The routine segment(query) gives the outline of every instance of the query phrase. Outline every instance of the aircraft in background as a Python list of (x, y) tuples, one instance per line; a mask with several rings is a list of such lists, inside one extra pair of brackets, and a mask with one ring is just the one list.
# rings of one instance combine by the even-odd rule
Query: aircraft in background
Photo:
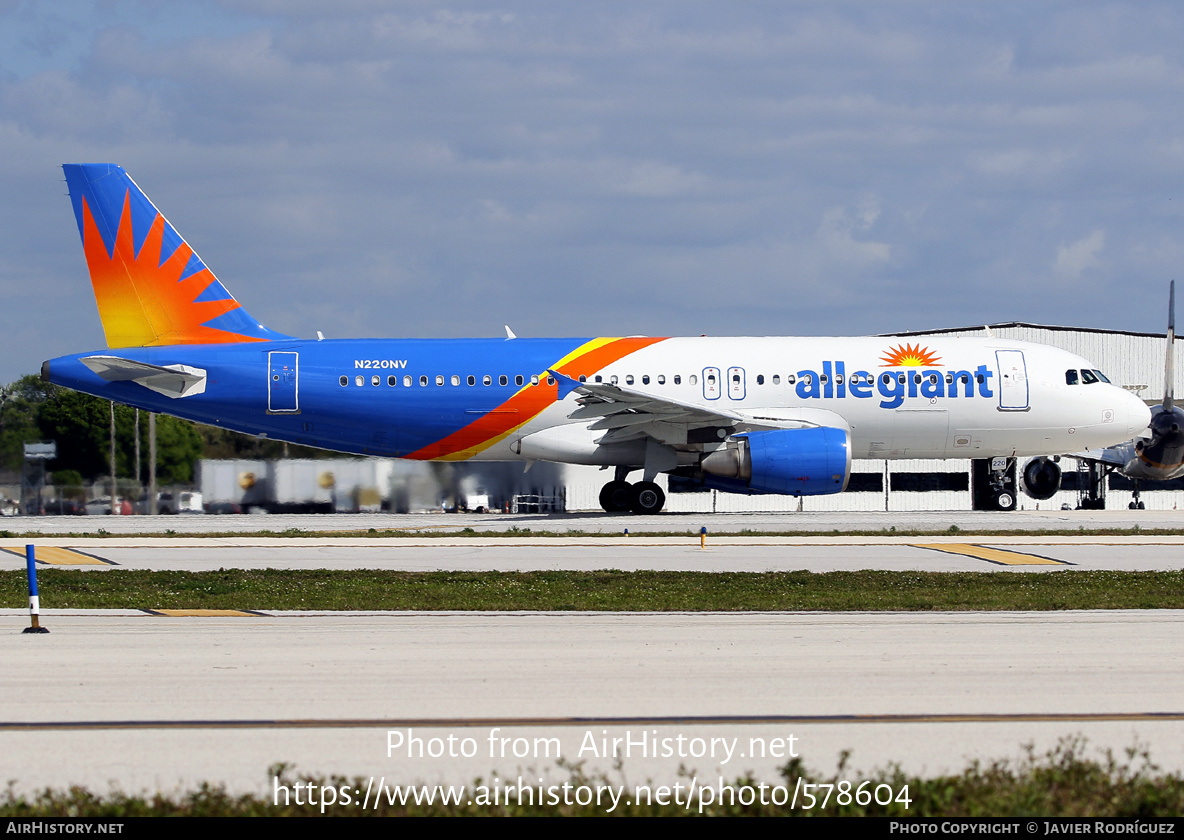
[(1144, 509), (1144, 504), (1140, 499), (1140, 482), (1145, 481), (1167, 481), (1184, 476), (1184, 409), (1174, 406), (1174, 280), (1170, 282), (1169, 299), (1169, 312), (1166, 342), (1164, 392), (1161, 404), (1151, 408), (1150, 426), (1133, 439), (1114, 446), (1073, 453), (1071, 457), (1103, 465), (1110, 471), (1114, 471), (1136, 482), (1129, 508)]
[[(1097, 375), (1087, 360), (1054, 347), (990, 338), (944, 338), (916, 345), (881, 337), (839, 338), (742, 337), (523, 339), (298, 339), (275, 332), (249, 316), (121, 167), (110, 164), (70, 164), (63, 167), (109, 349), (51, 359), (41, 367), (45, 380), (112, 401), (249, 434), (351, 453), (424, 460), (550, 461), (615, 469), (599, 496), (605, 511), (658, 512), (666, 500), (656, 477), (665, 473), (728, 492), (803, 495), (839, 493), (847, 486), (853, 458), (1002, 458), (1103, 447), (1128, 439), (1146, 426), (1150, 412), (1141, 400), (1102, 379), (1074, 388), (1067, 378)], [(1014, 491), (1001, 487), (994, 498), (997, 508), (1014, 508)]]

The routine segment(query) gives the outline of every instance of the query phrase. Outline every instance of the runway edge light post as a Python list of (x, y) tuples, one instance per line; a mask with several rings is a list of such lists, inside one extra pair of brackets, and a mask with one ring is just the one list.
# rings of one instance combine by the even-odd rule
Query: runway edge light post
[(21, 632), (26, 633), (49, 633), (48, 629), (40, 626), (39, 615), (39, 599), (36, 575), (35, 545), (31, 544), (26, 544), (26, 559), (31, 625)]

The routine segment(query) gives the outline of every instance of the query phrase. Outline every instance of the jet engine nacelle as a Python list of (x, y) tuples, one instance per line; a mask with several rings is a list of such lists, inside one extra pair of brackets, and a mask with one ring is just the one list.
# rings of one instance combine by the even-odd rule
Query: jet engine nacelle
[(1023, 467), (1021, 483), (1024, 492), (1033, 499), (1044, 500), (1051, 498), (1060, 488), (1061, 484), (1062, 471), (1058, 464), (1049, 458), (1034, 458)]
[(847, 430), (830, 427), (760, 431), (749, 432), (732, 437), (724, 448), (712, 452), (701, 461), (701, 469), (710, 475), (734, 480), (738, 490), (793, 495), (817, 495), (838, 493), (846, 488), (851, 468), (850, 434)]

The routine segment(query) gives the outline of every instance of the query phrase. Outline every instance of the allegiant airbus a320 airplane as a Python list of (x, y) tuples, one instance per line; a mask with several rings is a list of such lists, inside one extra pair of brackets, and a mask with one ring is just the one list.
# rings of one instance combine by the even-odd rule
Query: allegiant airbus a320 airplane
[(977, 458), (1054, 454), (1107, 446), (1133, 437), (1148, 425), (1150, 411), (1138, 398), (1109, 383), (1083, 358), (1050, 347), (989, 338), (948, 338), (915, 345), (887, 338), (799, 338), (759, 337), (517, 339), (434, 340), (302, 340), (271, 331), (248, 314), (121, 167), (110, 164), (69, 164), (64, 169), (109, 349), (53, 359), (42, 366), (45, 380), (113, 401), (245, 433), (345, 452), (424, 460), (550, 461), (617, 468), (599, 496), (606, 511), (661, 511), (665, 495), (654, 479), (660, 472), (679, 475), (731, 492), (805, 495), (840, 493), (847, 485), (853, 458)]

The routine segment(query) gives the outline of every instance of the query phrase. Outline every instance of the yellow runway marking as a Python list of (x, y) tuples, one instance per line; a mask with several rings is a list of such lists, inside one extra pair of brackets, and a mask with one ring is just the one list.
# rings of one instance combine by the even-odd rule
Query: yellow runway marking
[(986, 547), (979, 545), (950, 543), (952, 544), (913, 544), (914, 547), (972, 557), (1001, 565), (1074, 565), (1067, 562), (1031, 554)]
[(158, 610), (144, 610), (147, 614), (171, 617), (256, 617), (266, 614), (254, 611), (227, 609), (160, 609)]
[[(36, 561), (51, 565), (119, 565), (112, 561), (73, 549), (58, 547), (43, 547), (36, 548), (35, 553)], [(23, 559), (25, 555), (25, 547), (0, 547), (0, 551), (19, 556)]]

